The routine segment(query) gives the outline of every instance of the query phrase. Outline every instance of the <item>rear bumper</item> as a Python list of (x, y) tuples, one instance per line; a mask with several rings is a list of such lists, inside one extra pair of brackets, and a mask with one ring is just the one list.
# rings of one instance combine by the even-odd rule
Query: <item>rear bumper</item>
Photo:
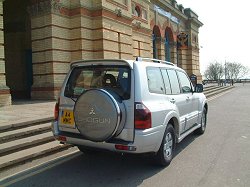
[[(113, 140), (112, 143), (104, 142), (93, 142), (82, 138), (80, 134), (70, 133), (62, 131), (59, 130), (57, 122), (53, 122), (52, 125), (52, 130), (55, 137), (56, 138), (60, 137), (58, 136), (66, 137), (66, 139), (65, 143), (68, 143), (74, 145), (80, 145), (91, 148), (102, 149), (116, 152), (137, 153), (141, 153), (156, 152), (158, 151), (161, 144), (163, 135), (165, 130), (165, 126), (160, 126), (153, 128), (152, 128), (145, 130), (135, 130), (135, 134), (134, 141), (132, 142), (122, 142), (118, 140)], [(123, 145), (132, 146), (136, 148), (135, 150), (131, 151), (121, 150), (117, 150), (114, 145)]]

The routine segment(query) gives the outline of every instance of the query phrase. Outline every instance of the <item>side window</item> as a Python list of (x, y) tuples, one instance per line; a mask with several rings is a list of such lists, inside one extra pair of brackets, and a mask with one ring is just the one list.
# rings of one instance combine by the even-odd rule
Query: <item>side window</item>
[(167, 94), (171, 94), (172, 92), (171, 91), (171, 87), (169, 77), (167, 72), (166, 69), (163, 69), (161, 70), (164, 82), (166, 93)]
[(178, 78), (175, 70), (172, 70), (171, 69), (167, 70), (167, 71), (169, 78), (171, 86), (172, 94), (180, 94), (180, 90)]
[(178, 71), (177, 72), (180, 82), (181, 88), (181, 92), (184, 93), (188, 93), (192, 92), (191, 84), (190, 81), (185, 73)]
[(149, 91), (152, 93), (164, 94), (165, 93), (164, 86), (161, 73), (159, 68), (147, 68), (147, 75)]

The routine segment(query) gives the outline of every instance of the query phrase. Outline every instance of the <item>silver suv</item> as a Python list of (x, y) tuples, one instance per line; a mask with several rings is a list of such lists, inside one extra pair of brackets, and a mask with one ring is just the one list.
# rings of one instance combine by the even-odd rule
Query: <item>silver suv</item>
[(165, 166), (169, 164), (172, 160), (176, 143), (178, 143), (186, 136), (194, 131), (199, 134), (203, 134), (206, 127), (206, 123), (208, 107), (206, 98), (202, 92), (204, 88), (200, 84), (193, 86), (189, 78), (183, 69), (177, 67), (169, 62), (154, 59), (142, 58), (139, 57), (135, 60), (85, 60), (72, 63), (71, 68), (64, 81), (58, 101), (55, 107), (55, 120), (52, 125), (52, 127), (55, 138), (61, 142), (75, 145), (85, 154), (100, 150), (106, 150), (127, 153), (152, 153), (158, 163)]

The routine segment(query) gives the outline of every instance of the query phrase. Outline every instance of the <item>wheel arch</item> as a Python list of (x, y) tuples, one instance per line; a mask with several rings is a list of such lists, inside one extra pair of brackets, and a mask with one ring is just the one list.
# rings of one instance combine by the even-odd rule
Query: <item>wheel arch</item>
[(165, 126), (165, 130), (167, 126), (170, 122), (172, 124), (175, 131), (176, 137), (179, 137), (180, 133), (180, 121), (178, 117), (179, 116), (177, 112), (176, 114), (176, 111), (172, 111), (169, 113), (168, 114), (165, 119), (165, 123), (164, 123), (166, 127)]
[(165, 131), (169, 123), (170, 124), (173, 126), (175, 133), (175, 137), (177, 140), (180, 135), (180, 122), (178, 117), (177, 116), (179, 115), (174, 112), (172, 112), (166, 117), (165, 122)]
[(173, 127), (175, 131), (176, 137), (177, 138), (179, 136), (180, 128), (178, 120), (176, 117), (173, 117), (169, 120), (168, 125), (169, 123), (172, 124)]

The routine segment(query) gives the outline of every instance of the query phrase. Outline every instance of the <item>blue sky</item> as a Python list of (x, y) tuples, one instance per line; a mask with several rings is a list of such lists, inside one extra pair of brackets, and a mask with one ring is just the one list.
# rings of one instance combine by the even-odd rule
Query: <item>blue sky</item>
[(250, 2), (245, 0), (236, 0), (238, 1), (230, 0), (177, 0), (177, 4), (182, 4), (186, 8), (191, 8), (194, 12), (198, 14), (200, 20), (204, 25), (200, 28), (199, 32), (199, 45), (203, 47), (200, 50), (200, 58), (201, 72), (203, 73), (209, 63), (216, 61), (223, 63), (226, 61), (234, 62), (238, 62), (250, 68), (250, 21), (248, 20), (250, 17)]

